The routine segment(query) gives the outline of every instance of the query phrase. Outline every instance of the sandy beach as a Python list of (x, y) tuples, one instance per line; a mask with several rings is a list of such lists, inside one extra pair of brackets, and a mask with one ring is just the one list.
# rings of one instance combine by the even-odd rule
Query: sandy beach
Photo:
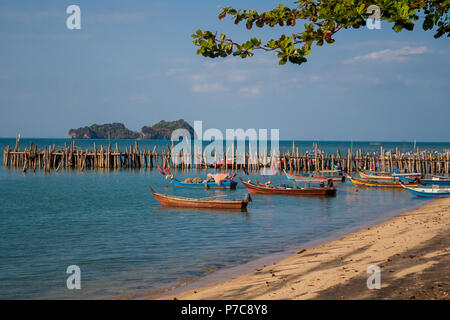
[[(251, 274), (242, 275), (228, 281), (166, 297), (162, 299), (218, 299), (222, 300), (231, 299), (448, 299), (450, 291), (450, 239), (449, 235), (450, 219), (450, 197), (432, 201), (415, 210), (406, 213), (373, 227), (360, 230), (344, 237), (307, 250), (301, 250), (296, 254), (270, 266), (262, 266)], [(366, 284), (370, 275), (366, 270), (371, 266), (378, 266), (381, 271), (381, 288), (369, 290)]]

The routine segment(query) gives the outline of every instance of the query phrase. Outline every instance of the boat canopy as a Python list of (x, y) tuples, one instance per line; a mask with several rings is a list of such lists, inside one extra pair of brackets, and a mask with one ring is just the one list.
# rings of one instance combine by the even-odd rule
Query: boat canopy
[(216, 184), (218, 184), (220, 185), (222, 181), (227, 179), (231, 179), (233, 177), (229, 174), (225, 173), (212, 174), (211, 173), (207, 174), (208, 179), (209, 178), (213, 178), (215, 180)]

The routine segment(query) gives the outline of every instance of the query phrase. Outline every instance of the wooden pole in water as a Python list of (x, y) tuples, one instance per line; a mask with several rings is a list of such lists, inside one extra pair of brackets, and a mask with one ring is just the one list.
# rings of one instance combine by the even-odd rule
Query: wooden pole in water
[(448, 176), (449, 170), (449, 158), (450, 152), (448, 152), (446, 153), (445, 168), (445, 176)]
[[(181, 152), (172, 156), (170, 146), (159, 155), (154, 145), (153, 151), (145, 149), (140, 152), (137, 140), (128, 146), (124, 152), (120, 152), (117, 142), (113, 153), (111, 144), (98, 146), (93, 142), (94, 151), (87, 149), (76, 149), (74, 139), (69, 146), (66, 142), (63, 150), (56, 150), (56, 145), (45, 146), (43, 150), (38, 150), (34, 143), (30, 141), (30, 146), (21, 151), (19, 145), (19, 137), (17, 137), (13, 151), (8, 145), (3, 151), (3, 167), (8, 168), (17, 168), (25, 172), (30, 169), (42, 168), (46, 174), (52, 169), (59, 171), (63, 168), (75, 168), (81, 170), (91, 169), (152, 168), (157, 165), (159, 157), (164, 168), (177, 168), (183, 170), (192, 169), (194, 160), (196, 161), (195, 168), (210, 168), (227, 170), (229, 158), (228, 149), (220, 155), (215, 148), (214, 153), (214, 163), (209, 164), (203, 161), (204, 157), (195, 147), (194, 152)], [(277, 163), (281, 169), (292, 171), (303, 171), (307, 172), (332, 169), (335, 164), (351, 173), (353, 169), (357, 171), (362, 170), (387, 171), (391, 173), (397, 168), (404, 172), (416, 172), (448, 176), (450, 163), (450, 150), (440, 153), (425, 151), (420, 152), (417, 147), (417, 153), (409, 155), (400, 153), (398, 147), (386, 157), (384, 148), (380, 146), (380, 155), (364, 154), (362, 149), (357, 150), (354, 155), (350, 148), (347, 157), (342, 158), (338, 149), (336, 154), (328, 154), (316, 152), (314, 156), (300, 153), (293, 140), (292, 149), (285, 152), (270, 153), (270, 160), (267, 164), (267, 149), (260, 155), (249, 146), (249, 151), (238, 154), (234, 144), (231, 150), (232, 170), (238, 170), (244, 166), (250, 171), (256, 171), (263, 167), (269, 167), (273, 163)]]
[(8, 163), (11, 163), (9, 162), (10, 158), (9, 160), (10, 154), (10, 146), (8, 145), (5, 149), (4, 162), (4, 166), (7, 167), (8, 167)]

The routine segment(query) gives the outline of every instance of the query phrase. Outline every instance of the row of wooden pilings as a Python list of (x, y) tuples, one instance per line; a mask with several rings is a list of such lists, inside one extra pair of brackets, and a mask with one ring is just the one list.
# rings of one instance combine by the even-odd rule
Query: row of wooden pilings
[(385, 152), (381, 146), (379, 154), (363, 154), (362, 150), (353, 151), (349, 149), (343, 157), (339, 149), (335, 154), (326, 154), (318, 151), (315, 155), (300, 153), (293, 142), (292, 150), (282, 152), (258, 155), (257, 153), (248, 152), (239, 154), (235, 151), (219, 154), (215, 152), (205, 160), (205, 155), (198, 151), (188, 154), (178, 153), (173, 156), (171, 151), (173, 147), (167, 145), (167, 149), (160, 152), (156, 151), (156, 145), (152, 150), (140, 149), (136, 140), (134, 145), (129, 145), (124, 152), (120, 151), (116, 143), (113, 150), (110, 143), (107, 147), (94, 145), (92, 150), (76, 148), (74, 139), (69, 145), (65, 144), (64, 149), (56, 149), (55, 145), (45, 147), (39, 151), (32, 141), (30, 146), (21, 151), (18, 145), (19, 138), (13, 150), (8, 145), (3, 152), (3, 167), (8, 168), (18, 168), (25, 172), (29, 169), (33, 170), (42, 169), (46, 172), (53, 170), (70, 169), (86, 170), (91, 169), (119, 169), (134, 168), (139, 169), (146, 168), (151, 169), (159, 167), (170, 169), (196, 169), (211, 168), (236, 171), (244, 168), (249, 171), (257, 171), (263, 168), (272, 168), (297, 172), (311, 172), (339, 168), (348, 172), (367, 171), (392, 172), (396, 169), (406, 172), (420, 172), (424, 174), (431, 174), (448, 176), (450, 160), (450, 152), (438, 153), (417, 150), (414, 154), (401, 154), (398, 149), (393, 152)]

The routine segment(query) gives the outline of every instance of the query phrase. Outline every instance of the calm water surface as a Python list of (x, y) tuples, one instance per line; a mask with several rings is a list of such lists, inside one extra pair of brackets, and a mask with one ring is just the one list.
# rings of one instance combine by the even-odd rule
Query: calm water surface
[[(107, 298), (128, 295), (138, 296), (196, 279), (217, 270), (238, 265), (265, 255), (282, 251), (289, 247), (331, 235), (345, 229), (367, 225), (424, 203), (426, 200), (418, 199), (401, 190), (357, 189), (347, 183), (338, 185), (339, 189), (336, 197), (327, 198), (272, 196), (254, 196), (247, 212), (229, 212), (208, 210), (163, 209), (148, 190), (149, 183), (160, 192), (197, 197), (225, 195), (229, 198), (243, 198), (246, 192), (241, 184), (233, 191), (192, 190), (167, 188), (167, 182), (157, 171), (131, 170), (96, 172), (63, 171), (45, 176), (41, 171), (24, 174), (19, 170), (7, 170), (0, 168), (0, 298)], [(66, 286), (66, 270), (69, 265), (77, 265), (81, 268), (82, 290), (68, 290)], [(205, 177), (205, 171), (176, 174), (180, 178), (197, 176)], [(63, 144), (64, 140), (42, 140), (35, 142), (44, 145), (51, 143)], [(276, 183), (286, 182), (282, 175), (271, 178)], [(0, 139), (1, 150), (13, 140)], [(449, 145), (436, 144), (441, 149)]]

